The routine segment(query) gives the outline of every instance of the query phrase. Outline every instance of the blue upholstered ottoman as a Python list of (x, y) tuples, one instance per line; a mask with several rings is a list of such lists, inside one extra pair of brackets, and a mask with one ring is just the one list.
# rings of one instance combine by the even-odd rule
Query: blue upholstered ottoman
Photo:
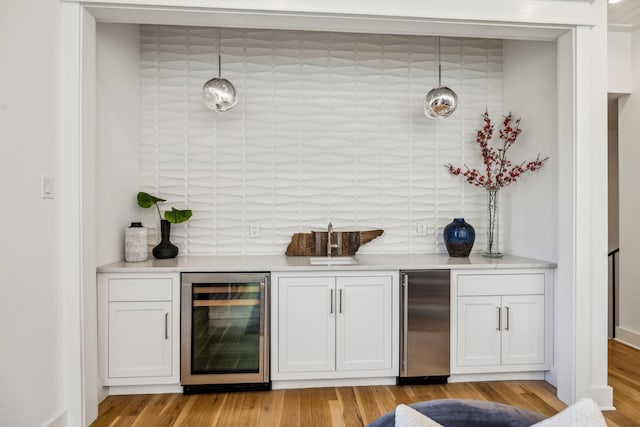
[[(407, 405), (446, 427), (524, 427), (538, 422), (548, 417), (539, 413), (503, 404), (484, 401), (456, 399), (441, 399), (416, 403)], [(395, 427), (395, 411), (391, 411), (372, 422), (368, 427)]]

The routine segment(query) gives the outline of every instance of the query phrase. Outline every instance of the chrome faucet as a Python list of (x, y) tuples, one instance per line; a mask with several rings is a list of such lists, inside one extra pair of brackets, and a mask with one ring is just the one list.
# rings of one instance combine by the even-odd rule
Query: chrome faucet
[(331, 257), (332, 255), (332, 250), (333, 248), (337, 248), (340, 246), (336, 243), (332, 244), (331, 241), (331, 237), (333, 233), (333, 227), (331, 222), (329, 222), (327, 230), (327, 257)]

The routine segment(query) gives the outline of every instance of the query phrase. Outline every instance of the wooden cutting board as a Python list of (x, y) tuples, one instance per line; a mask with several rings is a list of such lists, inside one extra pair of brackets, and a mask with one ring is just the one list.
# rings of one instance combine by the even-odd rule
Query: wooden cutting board
[[(291, 241), (286, 250), (285, 255), (290, 256), (327, 256), (327, 232), (314, 231), (309, 233), (296, 233), (292, 235)], [(333, 232), (332, 237), (333, 244), (337, 241), (337, 234), (341, 232), (342, 238), (342, 256), (350, 256), (355, 255), (361, 245), (363, 245), (383, 234), (384, 230), (378, 229), (374, 230), (360, 231)], [(316, 248), (316, 239), (320, 239), (320, 243), (319, 247), (321, 253), (317, 253)], [(332, 254), (335, 255), (339, 252), (335, 248)]]

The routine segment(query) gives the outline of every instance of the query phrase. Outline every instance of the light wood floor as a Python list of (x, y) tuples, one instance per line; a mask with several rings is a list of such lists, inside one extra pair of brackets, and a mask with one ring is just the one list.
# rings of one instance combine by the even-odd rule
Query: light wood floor
[[(566, 406), (555, 397), (555, 388), (543, 381), (505, 381), (494, 382), (461, 383), (440, 385), (321, 388), (312, 389), (191, 395), (173, 394), (127, 396), (110, 396), (99, 405), (99, 418), (93, 423), (92, 427), (113, 426), (288, 426), (363, 426), (402, 403), (408, 403), (441, 398), (459, 398), (485, 400), (510, 404), (552, 416)], [(640, 426), (640, 351), (611, 340), (609, 346), (609, 383), (614, 389), (614, 404), (618, 410), (605, 412), (605, 416), (610, 426), (618, 427)]]

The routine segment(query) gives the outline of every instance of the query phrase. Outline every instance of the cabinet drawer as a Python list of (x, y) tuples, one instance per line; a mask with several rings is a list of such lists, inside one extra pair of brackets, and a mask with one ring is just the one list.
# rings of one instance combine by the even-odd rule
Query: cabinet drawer
[(537, 294), (544, 294), (545, 282), (545, 278), (544, 273), (530, 273), (526, 274), (462, 274), (457, 277), (458, 296), (502, 295)]
[(172, 301), (172, 288), (173, 280), (170, 278), (127, 278), (117, 279), (113, 278), (108, 280), (108, 293), (109, 301)]

